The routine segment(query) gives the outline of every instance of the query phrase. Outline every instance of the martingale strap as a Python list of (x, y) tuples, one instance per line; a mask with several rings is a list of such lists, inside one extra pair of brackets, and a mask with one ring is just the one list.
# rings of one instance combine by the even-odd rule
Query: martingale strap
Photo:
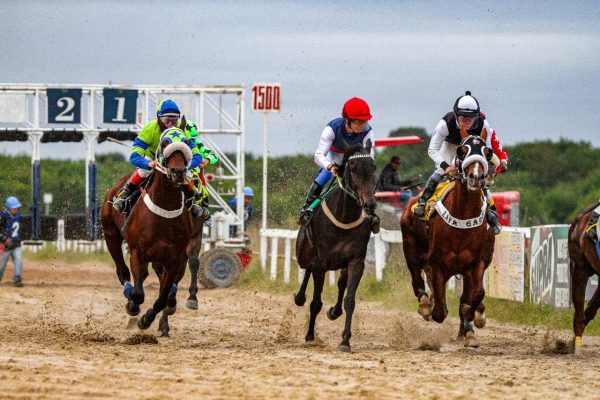
[(336, 227), (347, 230), (355, 228), (362, 224), (366, 217), (364, 212), (361, 213), (360, 217), (356, 220), (350, 223), (343, 223), (336, 219), (336, 218), (331, 211), (327, 205), (326, 201), (322, 201), (322, 208), (324, 212), (327, 217)]
[(143, 199), (144, 203), (149, 210), (153, 213), (162, 217), (170, 219), (175, 218), (181, 215), (184, 209), (185, 203), (185, 198), (183, 192), (181, 193), (182, 197), (182, 202), (180, 208), (175, 210), (166, 210), (161, 208), (153, 203), (149, 195), (145, 191), (143, 194)]
[(462, 229), (469, 229), (477, 227), (483, 224), (485, 217), (485, 213), (487, 205), (485, 198), (482, 198), (482, 206), (481, 211), (479, 216), (472, 218), (463, 220), (453, 217), (441, 201), (438, 201), (435, 208), (438, 213), (446, 223), (452, 227)]

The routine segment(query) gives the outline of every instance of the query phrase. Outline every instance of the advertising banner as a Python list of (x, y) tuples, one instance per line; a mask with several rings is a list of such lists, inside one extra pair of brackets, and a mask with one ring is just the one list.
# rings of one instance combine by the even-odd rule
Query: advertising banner
[(570, 288), (569, 263), (567, 239), (569, 225), (549, 225), (546, 226), (531, 227), (531, 251), (530, 274), (530, 298), (532, 302), (553, 307), (570, 307)]
[(524, 272), (525, 264), (524, 260), (525, 246), (525, 235), (521, 232), (503, 230), (501, 234), (496, 236), (493, 259), (484, 276), (484, 284), (486, 296), (523, 302), (524, 300)]

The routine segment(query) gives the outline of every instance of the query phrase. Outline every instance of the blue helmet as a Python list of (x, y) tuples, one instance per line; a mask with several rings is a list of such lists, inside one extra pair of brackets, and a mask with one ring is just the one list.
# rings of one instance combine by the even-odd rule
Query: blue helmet
[(243, 188), (243, 192), (245, 197), (254, 197), (254, 192), (252, 188), (247, 186)]
[(8, 208), (20, 208), (22, 205), (18, 199), (18, 198), (14, 196), (11, 196), (7, 198), (5, 202), (5, 207)]
[(170, 99), (167, 99), (160, 102), (157, 107), (157, 116), (160, 116), (168, 114), (175, 114), (180, 115), (180, 111), (178, 106), (177, 105), (174, 101)]

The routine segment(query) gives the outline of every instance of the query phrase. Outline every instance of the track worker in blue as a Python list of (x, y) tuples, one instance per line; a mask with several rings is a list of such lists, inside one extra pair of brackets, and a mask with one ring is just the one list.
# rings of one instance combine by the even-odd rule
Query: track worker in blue
[[(113, 199), (113, 207), (123, 213), (127, 205), (127, 199), (150, 174), (152, 170), (158, 163), (156, 153), (160, 143), (160, 137), (165, 130), (178, 127), (180, 116), (180, 110), (174, 101), (169, 99), (161, 101), (157, 108), (157, 118), (145, 125), (134, 141), (129, 161), (137, 168), (123, 187)], [(196, 197), (199, 197), (191, 180), (183, 186), (185, 197), (191, 213), (194, 218), (208, 219), (210, 215), (207, 209), (196, 204)], [(198, 149), (194, 140), (190, 138), (188, 133), (182, 132), (186, 137), (186, 142), (192, 152), (192, 159), (189, 163), (188, 170), (192, 170), (202, 164), (203, 158)]]
[(16, 197), (10, 195), (5, 202), (5, 209), (0, 216), (0, 282), (1, 282), (9, 257), (12, 258), (14, 268), (13, 279), (13, 286), (18, 287), (23, 286), (22, 279), (22, 254), (21, 239), (19, 234), (21, 222), (21, 216), (20, 209), (22, 205)]
[[(319, 173), (310, 188), (298, 220), (298, 224), (303, 225), (310, 220), (312, 211), (309, 207), (320, 195), (324, 186), (330, 179), (338, 174), (338, 167), (343, 160), (345, 143), (350, 146), (361, 144), (365, 147), (368, 140), (374, 143), (373, 132), (368, 122), (372, 117), (368, 103), (362, 99), (354, 97), (344, 103), (342, 111), (342, 116), (329, 122), (322, 132), (314, 157), (314, 161), (320, 168)], [(368, 217), (372, 231), (379, 232), (379, 217), (374, 214)], [(374, 158), (374, 147), (372, 147), (370, 156)]]
[[(434, 172), (429, 178), (414, 210), (414, 215), (419, 218), (424, 216), (426, 204), (436, 190), (438, 184), (448, 175), (454, 175), (458, 172), (454, 162), (456, 151), (462, 140), (461, 129), (465, 129), (468, 135), (481, 136), (484, 129), (487, 131), (486, 146), (492, 149), (491, 137), (492, 131), (487, 120), (481, 113), (478, 101), (472, 96), (470, 91), (466, 91), (465, 95), (461, 96), (456, 100), (452, 111), (448, 112), (438, 123), (432, 135), (428, 150), (428, 154), (435, 164)], [(493, 228), (496, 235), (502, 231), (497, 212), (489, 206), (490, 199), (487, 199), (488, 203), (486, 214), (487, 221)]]

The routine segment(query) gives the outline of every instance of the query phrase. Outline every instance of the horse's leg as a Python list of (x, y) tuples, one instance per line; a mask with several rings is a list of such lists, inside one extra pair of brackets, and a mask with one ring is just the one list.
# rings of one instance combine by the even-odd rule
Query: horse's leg
[(572, 300), (574, 307), (573, 329), (575, 337), (576, 343), (581, 340), (584, 330), (588, 323), (594, 318), (600, 302), (600, 289), (597, 288), (591, 300), (588, 304), (584, 312), (585, 298), (585, 291), (589, 277), (593, 275), (593, 270), (588, 266), (586, 261), (579, 260), (579, 262), (571, 259), (570, 264), (571, 274)]
[(469, 296), (472, 292), (471, 281), (471, 277), (467, 273), (462, 276), (463, 288), (459, 303), (459, 314), (460, 320), (458, 336), (456, 336), (460, 339), (464, 339), (466, 334), (465, 325), (465, 321), (461, 312), (460, 311), (460, 305), (467, 304), (469, 300)]
[(176, 310), (176, 300), (177, 286), (173, 284), (169, 292), (167, 300), (167, 307), (163, 310), (161, 318), (159, 321), (159, 329), (162, 337), (170, 337), (169, 332), (170, 328), (169, 326), (168, 319), (169, 315), (173, 315)]
[(431, 315), (431, 305), (429, 301), (429, 297), (425, 289), (425, 282), (422, 275), (422, 272), (425, 266), (425, 260), (417, 251), (418, 248), (415, 239), (409, 236), (410, 237), (405, 237), (403, 244), (403, 249), (407, 265), (411, 275), (411, 281), (414, 293), (420, 303), (418, 311), (420, 315), (425, 317)]
[(131, 249), (130, 261), (134, 284), (128, 296), (128, 301), (126, 306), (126, 310), (129, 315), (134, 316), (138, 315), (140, 311), (139, 305), (144, 303), (145, 297), (143, 286), (144, 281), (148, 275), (148, 263), (138, 256), (138, 253), (136, 249)]
[[(164, 269), (160, 277), (160, 285), (159, 296), (152, 306), (138, 321), (138, 327), (141, 329), (148, 329), (155, 319), (157, 314), (166, 308), (170, 309), (166, 313), (166, 315), (170, 315), (174, 313), (176, 309), (176, 297), (178, 277), (168, 270)], [(185, 270), (185, 258), (179, 261), (182, 265), (183, 270)], [(166, 331), (168, 336), (168, 321), (165, 321), (166, 325)]]
[(200, 245), (196, 245), (198, 246), (194, 246), (189, 257), (188, 262), (189, 267), (191, 274), (191, 283), (189, 289), (189, 296), (186, 302), (186, 307), (190, 309), (197, 310), (198, 308), (198, 302), (197, 298), (198, 286), (199, 258), (198, 257), (200, 249)]
[(485, 310), (485, 306), (482, 300), (479, 305), (477, 307), (475, 313), (474, 319), (473, 321), (475, 326), (479, 329), (483, 328), (485, 325), (486, 321)]
[(447, 309), (445, 296), (446, 292), (446, 283), (448, 279), (445, 275), (441, 268), (437, 268), (434, 266), (432, 266), (431, 275), (432, 275), (433, 295), (434, 304), (432, 312), (432, 317), (435, 322), (442, 323), (447, 316), (448, 311)]
[(310, 312), (309, 327), (305, 339), (307, 342), (314, 341), (315, 337), (314, 332), (316, 318), (321, 310), (323, 304), (321, 300), (321, 296), (323, 288), (325, 277), (325, 271), (319, 265), (316, 269), (312, 268), (313, 282), (314, 286), (313, 299), (310, 305)]
[(312, 270), (312, 268), (306, 268), (305, 271), (302, 283), (301, 284), (299, 291), (294, 296), (294, 300), (296, 305), (298, 306), (302, 306), (305, 304), (306, 298), (306, 290), (308, 285)]
[(125, 262), (122, 250), (123, 237), (117, 232), (105, 232), (105, 239), (109, 252), (115, 263), (116, 269), (116, 273), (120, 283), (125, 286), (131, 281), (131, 275), (130, 271)]
[(472, 324), (475, 314), (485, 295), (485, 291), (483, 285), (483, 276), (485, 269), (484, 261), (480, 261), (474, 269), (464, 274), (464, 278), (470, 288), (470, 291), (467, 303), (461, 303), (459, 309), (459, 313), (463, 322), (465, 334), (465, 347), (479, 347), (479, 342), (475, 336), (474, 329)]
[(347, 268), (343, 268), (340, 272), (340, 276), (337, 283), (338, 289), (338, 296), (336, 304), (328, 310), (327, 315), (330, 320), (334, 320), (340, 317), (343, 313), (342, 308), (342, 303), (347, 285), (348, 279), (348, 272)]
[(344, 303), (344, 307), (346, 314), (345, 324), (342, 336), (342, 341), (338, 347), (339, 350), (343, 352), (351, 352), (350, 340), (351, 336), (351, 326), (353, 314), (355, 307), (355, 300), (356, 292), (364, 270), (364, 260), (350, 262), (348, 266), (347, 293)]

